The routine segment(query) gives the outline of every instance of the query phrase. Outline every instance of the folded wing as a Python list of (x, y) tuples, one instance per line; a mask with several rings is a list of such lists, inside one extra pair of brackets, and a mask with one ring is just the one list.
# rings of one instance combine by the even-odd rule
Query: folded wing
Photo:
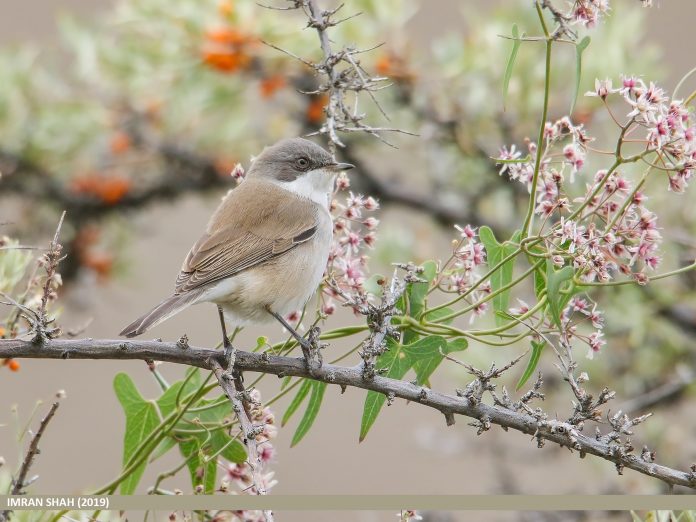
[(195, 243), (186, 258), (176, 282), (176, 294), (185, 293), (232, 276), (241, 271), (265, 262), (311, 239), (317, 231), (319, 207), (313, 202), (295, 195), (269, 182), (247, 180), (230, 193), (211, 219), (205, 234)]

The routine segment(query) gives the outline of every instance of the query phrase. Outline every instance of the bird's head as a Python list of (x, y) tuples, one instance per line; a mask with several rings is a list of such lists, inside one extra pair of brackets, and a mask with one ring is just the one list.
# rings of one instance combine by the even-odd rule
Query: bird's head
[(353, 168), (353, 164), (336, 162), (330, 153), (317, 144), (302, 138), (291, 138), (282, 140), (264, 149), (261, 154), (254, 159), (247, 175), (249, 177), (261, 178), (281, 184), (288, 184), (300, 182), (316, 185), (320, 188), (332, 184), (335, 175), (340, 171)]

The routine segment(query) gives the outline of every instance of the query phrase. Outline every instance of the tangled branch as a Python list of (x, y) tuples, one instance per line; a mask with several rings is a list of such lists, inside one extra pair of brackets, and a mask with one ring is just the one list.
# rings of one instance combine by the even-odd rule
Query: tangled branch
[[(375, 127), (364, 123), (365, 115), (359, 108), (359, 93), (366, 92), (384, 118), (390, 120), (373, 93), (389, 86), (387, 77), (373, 76), (360, 65), (359, 55), (380, 46), (360, 50), (350, 46), (343, 47), (339, 50), (333, 50), (328, 33), (328, 29), (359, 15), (359, 13), (337, 20), (333, 17), (342, 9), (344, 3), (333, 9), (322, 10), (315, 0), (289, 0), (293, 5), (283, 10), (302, 9), (307, 19), (307, 27), (315, 29), (318, 35), (323, 56), (323, 60), (317, 64), (270, 43), (266, 44), (297, 59), (324, 77), (324, 81), (314, 90), (305, 94), (324, 94), (328, 95), (328, 102), (324, 109), (326, 118), (319, 130), (308, 135), (324, 135), (328, 137), (330, 150), (334, 155), (337, 147), (346, 147), (338, 133), (366, 133), (375, 137), (386, 144), (391, 145), (381, 134), (385, 132), (393, 132), (414, 135), (413, 133), (395, 127)], [(354, 101), (351, 107), (347, 97), (348, 93), (354, 93)]]

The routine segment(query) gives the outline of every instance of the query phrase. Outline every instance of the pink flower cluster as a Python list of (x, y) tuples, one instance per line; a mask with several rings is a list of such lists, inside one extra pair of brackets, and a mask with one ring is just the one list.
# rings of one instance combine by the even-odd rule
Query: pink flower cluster
[[(588, 346), (587, 358), (592, 359), (595, 353), (599, 352), (604, 343), (603, 334), (604, 320), (595, 303), (590, 304), (587, 299), (577, 296), (572, 298), (563, 310), (561, 316), (561, 330), (563, 334), (563, 342), (569, 345), (574, 338)], [(521, 316), (530, 311), (531, 307), (524, 300), (518, 299), (519, 307), (509, 309), (509, 313), (516, 316)], [(595, 330), (588, 334), (580, 332), (578, 328), (588, 323)], [(548, 317), (545, 322), (545, 327), (551, 329), (556, 327)]]
[(568, 18), (574, 23), (583, 25), (588, 28), (591, 28), (595, 26), (602, 16), (606, 15), (610, 8), (608, 0), (575, 0), (572, 4), (571, 10), (568, 14)]
[[(334, 227), (334, 236), (328, 262), (327, 271), (337, 283), (341, 290), (353, 294), (362, 293), (365, 276), (365, 271), (368, 257), (364, 253), (366, 248), (372, 248), (377, 240), (375, 231), (379, 223), (377, 219), (367, 214), (378, 209), (380, 204), (372, 197), (355, 194), (349, 190), (350, 182), (347, 176), (342, 173), (337, 180), (335, 197), (339, 192), (347, 193), (343, 203), (334, 197), (331, 205)], [(325, 290), (325, 297), (321, 312), (328, 316), (336, 310), (333, 299), (337, 295), (328, 286)]]
[[(270, 409), (262, 406), (260, 392), (256, 389), (249, 391), (251, 398), (251, 407), (250, 411), (252, 423), (256, 426), (263, 425), (263, 431), (255, 437), (260, 461), (258, 465), (261, 466), (263, 487), (268, 491), (277, 484), (273, 472), (266, 469), (275, 455), (275, 451), (271, 442), (277, 435), (277, 428), (274, 415)], [(227, 472), (220, 488), (220, 492), (228, 492), (230, 482), (235, 484), (243, 494), (256, 494), (256, 486), (253, 481), (250, 465), (246, 462), (241, 464), (231, 463), (227, 468)], [(255, 522), (264, 520), (262, 513), (253, 511), (241, 511), (235, 514), (239, 520)]]
[[(564, 335), (564, 340), (569, 343), (572, 338), (577, 338), (588, 346), (587, 358), (592, 359), (595, 353), (597, 353), (605, 343), (602, 330), (604, 326), (604, 320), (602, 316), (602, 312), (598, 311), (595, 302), (591, 305), (586, 299), (579, 297), (573, 297), (563, 311), (561, 316), (562, 328)], [(583, 334), (578, 331), (578, 327), (584, 323), (588, 323), (596, 330), (588, 335)]]
[(573, 265), (581, 270), (583, 281), (610, 281), (613, 272), (618, 271), (625, 275), (630, 275), (642, 284), (647, 282), (647, 277), (644, 272), (646, 268), (655, 269), (661, 261), (657, 253), (662, 238), (657, 226), (657, 216), (642, 205), (646, 198), (640, 191), (630, 191), (631, 186), (628, 180), (616, 172), (609, 174), (605, 171), (598, 171), (595, 177), (595, 185), (588, 184), (588, 192), (593, 191), (598, 184), (603, 184), (602, 191), (588, 204), (587, 213), (583, 217), (599, 216), (605, 226), (591, 219), (587, 225), (580, 225), (578, 221), (561, 219), (559, 227), (554, 230), (554, 236), (559, 239), (560, 244), (569, 244), (568, 252), (573, 254)]
[[(573, 125), (567, 116), (553, 123), (546, 123), (535, 200), (535, 212), (543, 218), (540, 234), (548, 222), (553, 230), (546, 237), (554, 242), (549, 247), (553, 252), (553, 262), (560, 267), (569, 259), (584, 281), (609, 281), (616, 272), (633, 277), (639, 283), (647, 283), (646, 269), (655, 269), (661, 261), (658, 251), (661, 238), (655, 214), (645, 207), (646, 195), (640, 190), (642, 183), (632, 183), (619, 168), (597, 171), (591, 182), (587, 183), (584, 196), (573, 199), (568, 192), (568, 184), (575, 182), (575, 175), (582, 170), (592, 141), (581, 125)], [(696, 132), (690, 113), (681, 101), (671, 101), (661, 88), (634, 77), (624, 77), (620, 88), (613, 88), (611, 80), (597, 81), (593, 92), (587, 94), (606, 100), (610, 96), (618, 93), (629, 106), (628, 119), (622, 126), (621, 145), (634, 132), (642, 130), (643, 139), (631, 139), (631, 144), (642, 144), (643, 150), (631, 158), (631, 164), (641, 160), (658, 172), (666, 174), (669, 180), (669, 190), (683, 192), (696, 167)], [(524, 158), (513, 148), (503, 148), (500, 153), (501, 174), (507, 172), (511, 179), (524, 183), (531, 190), (537, 151), (537, 143), (527, 141), (528, 156)]]
[(654, 152), (659, 163), (656, 167), (666, 172), (669, 180), (669, 190), (680, 193), (684, 191), (696, 167), (696, 130), (689, 111), (681, 100), (670, 100), (663, 89), (651, 82), (647, 85), (642, 79), (630, 76), (622, 77), (621, 88), (613, 88), (611, 80), (596, 80), (594, 91), (587, 93), (588, 96), (597, 96), (604, 100), (611, 94), (619, 93), (630, 107), (627, 135), (635, 129), (644, 129), (646, 152)]
[[(446, 282), (446, 291), (462, 294), (470, 292), (470, 298), (475, 304), (491, 292), (491, 285), (489, 281), (478, 285), (474, 292), (470, 291), (481, 279), (475, 270), (486, 263), (486, 252), (484, 246), (478, 240), (476, 230), (469, 225), (462, 227), (455, 225), (460, 235), (452, 256), (451, 268), (448, 272), (448, 278)], [(483, 314), (488, 308), (488, 301), (477, 305), (473, 309), (472, 322), (475, 316)]]
[[(571, 184), (575, 181), (575, 174), (583, 168), (587, 153), (587, 144), (593, 140), (587, 134), (582, 125), (573, 125), (570, 118), (566, 116), (553, 123), (547, 121), (544, 131), (544, 151), (540, 162), (539, 177), (536, 198), (536, 213), (548, 217), (555, 211), (566, 210), (571, 206), (562, 189), (567, 175)], [(499, 172), (501, 175), (507, 172), (511, 180), (517, 181), (525, 185), (531, 192), (536, 156), (538, 147), (536, 143), (528, 140), (527, 144), (528, 156), (520, 160), (521, 153), (515, 150), (515, 146), (502, 148), (498, 158), (504, 162)]]

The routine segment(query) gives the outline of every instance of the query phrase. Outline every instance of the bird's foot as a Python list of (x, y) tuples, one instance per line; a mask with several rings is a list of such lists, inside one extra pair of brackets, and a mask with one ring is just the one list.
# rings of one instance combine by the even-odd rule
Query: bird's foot
[(225, 336), (225, 342), (223, 342), (223, 356), (226, 363), (226, 368), (231, 371), (234, 367), (236, 356), (236, 350), (232, 344)]
[(323, 363), (323, 358), (321, 350), (327, 346), (320, 342), (320, 330), (317, 326), (313, 326), (309, 331), (306, 338), (302, 337), (299, 341), (307, 367), (311, 375), (316, 370), (322, 367)]

